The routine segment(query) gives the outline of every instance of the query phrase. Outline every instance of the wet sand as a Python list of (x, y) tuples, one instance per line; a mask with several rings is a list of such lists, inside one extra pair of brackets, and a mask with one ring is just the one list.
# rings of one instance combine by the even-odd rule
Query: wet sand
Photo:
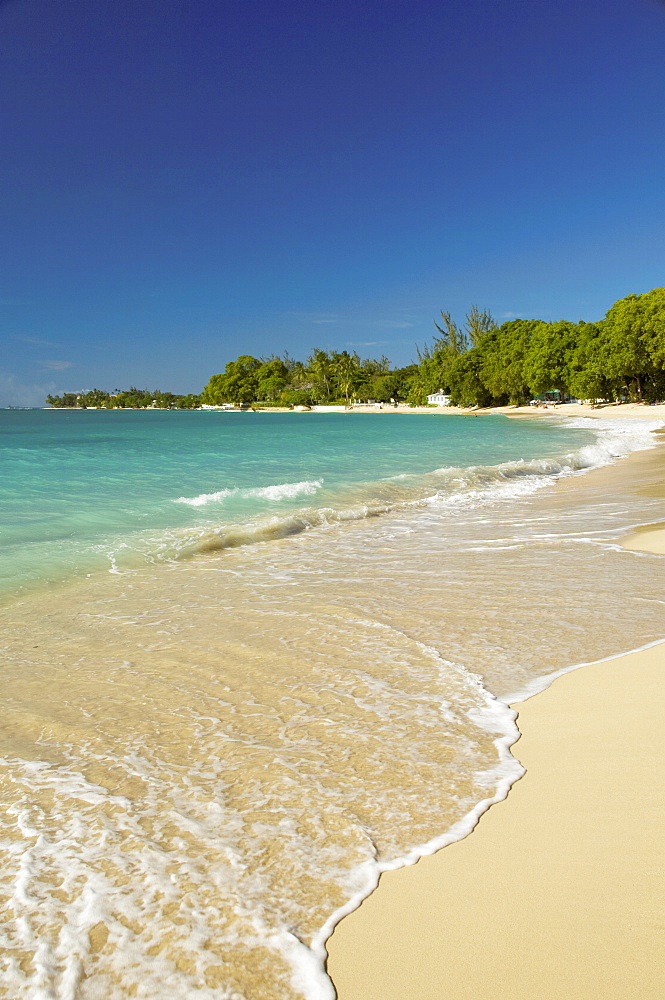
[[(661, 724), (665, 713), (665, 643), (561, 675), (545, 692), (515, 706), (522, 737), (513, 751), (528, 771), (513, 787), (507, 800), (490, 809), (470, 836), (409, 868), (385, 874), (376, 892), (339, 925), (329, 943), (329, 969), (341, 1000), (553, 1000), (625, 1000), (630, 997), (661, 998), (665, 933), (662, 880), (665, 865), (665, 837), (663, 833), (665, 755)], [(662, 495), (662, 450), (631, 456), (630, 466), (645, 490)], [(655, 523), (626, 536), (625, 546), (637, 552), (665, 554), (665, 525)]]
[(339, 925), (329, 944), (329, 970), (341, 1000), (430, 1000), (434, 998), (515, 1000), (660, 998), (662, 994), (663, 918), (662, 872), (665, 868), (662, 717), (665, 711), (665, 646), (661, 645), (611, 661), (586, 667), (557, 679), (549, 690), (517, 707), (522, 736), (515, 753), (528, 770), (506, 801), (492, 808), (469, 837), (408, 869), (383, 875), (379, 890)]
[(633, 551), (645, 552), (654, 554), (665, 555), (665, 523), (660, 523), (656, 525), (647, 525), (637, 530), (628, 536), (623, 542), (624, 547)]

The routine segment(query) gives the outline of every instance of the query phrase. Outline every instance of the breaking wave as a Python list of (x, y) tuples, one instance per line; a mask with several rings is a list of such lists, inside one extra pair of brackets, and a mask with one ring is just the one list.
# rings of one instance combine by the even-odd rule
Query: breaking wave
[[(167, 530), (156, 535), (151, 532), (128, 538), (109, 555), (114, 572), (138, 563), (180, 560), (262, 542), (280, 539), (313, 529), (329, 528), (343, 523), (377, 517), (397, 510), (418, 507), (469, 507), (497, 504), (534, 493), (558, 478), (583, 473), (590, 469), (609, 464), (632, 452), (654, 446), (653, 432), (662, 426), (662, 421), (593, 420), (592, 428), (598, 435), (595, 442), (559, 458), (518, 460), (498, 464), (439, 468), (429, 473), (396, 476), (381, 480), (354, 484), (325, 495), (326, 504), (279, 511), (267, 517), (258, 510), (232, 523), (207, 523)], [(314, 495), (323, 488), (323, 480), (306, 480), (301, 482), (219, 491), (191, 498), (181, 497), (176, 502), (198, 507), (221, 502), (231, 496), (243, 499), (276, 502)], [(562, 425), (589, 428), (590, 419), (562, 419)]]
[(204, 493), (192, 498), (184, 497), (177, 498), (174, 502), (185, 504), (194, 507), (204, 506), (210, 503), (220, 502), (232, 496), (236, 496), (244, 498), (263, 499), (269, 501), (280, 501), (316, 493), (322, 487), (322, 479), (295, 483), (278, 484), (262, 487), (240, 489), (238, 488), (224, 489), (211, 493)]

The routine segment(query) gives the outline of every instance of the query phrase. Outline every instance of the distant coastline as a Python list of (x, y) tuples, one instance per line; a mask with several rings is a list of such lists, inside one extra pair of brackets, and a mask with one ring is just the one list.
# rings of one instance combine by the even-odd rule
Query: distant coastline
[[(403, 403), (380, 407), (373, 404), (333, 405), (314, 405), (310, 407), (263, 407), (259, 405), (248, 407), (191, 407), (195, 411), (213, 413), (344, 413), (348, 415), (361, 414), (425, 414), (435, 416), (470, 416), (501, 414), (511, 417), (550, 418), (554, 416), (602, 418), (626, 417), (648, 419), (652, 418), (665, 419), (665, 403), (607, 403), (603, 404), (575, 402), (537, 406), (528, 405), (520, 406), (511, 405), (469, 408), (452, 406), (412, 406)], [(5, 409), (32, 409), (77, 411), (78, 407), (53, 407), (31, 408), (9, 407)], [(134, 412), (142, 410), (155, 411), (158, 407), (115, 407), (110, 409)], [(106, 407), (85, 407), (90, 410), (109, 409)]]
[(446, 404), (465, 410), (580, 402), (596, 407), (616, 403), (658, 403), (665, 400), (665, 288), (657, 288), (640, 295), (630, 295), (614, 303), (601, 322), (546, 322), (534, 319), (514, 319), (498, 326), (489, 312), (472, 306), (462, 327), (442, 310), (433, 342), (417, 349), (418, 362), (394, 370), (387, 356), (362, 358), (356, 352), (314, 349), (304, 362), (287, 355), (256, 358), (246, 353), (227, 363), (223, 372), (213, 375), (200, 393), (180, 394), (134, 387), (110, 393), (99, 389), (48, 396), (46, 401), (55, 408), (110, 408), (190, 409), (203, 407), (276, 409), (349, 408), (363, 405), (399, 409), (400, 404), (415, 408)]

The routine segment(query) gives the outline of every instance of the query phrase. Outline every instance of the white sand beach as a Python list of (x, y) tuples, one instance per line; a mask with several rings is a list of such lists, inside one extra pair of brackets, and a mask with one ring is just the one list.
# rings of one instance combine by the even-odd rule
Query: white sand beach
[[(338, 926), (329, 942), (329, 971), (341, 1000), (574, 1000), (654, 1000), (663, 996), (665, 939), (665, 837), (662, 820), (665, 810), (665, 752), (661, 728), (665, 712), (665, 644), (659, 644), (603, 662), (587, 665), (558, 677), (547, 690), (515, 706), (521, 738), (512, 751), (526, 768), (526, 775), (513, 786), (507, 799), (491, 808), (467, 838), (408, 868), (383, 875), (378, 890)], [(626, 549), (665, 555), (665, 525), (656, 524), (625, 537)], [(644, 489), (662, 491), (662, 471), (652, 452), (630, 457), (631, 474), (644, 477)], [(659, 416), (663, 407), (648, 407), (648, 415)], [(575, 480), (563, 484), (562, 503), (566, 489), (575, 489)], [(592, 475), (612, 476), (611, 467)], [(632, 415), (633, 408), (621, 407), (621, 415)]]
[[(603, 419), (633, 417), (641, 419), (665, 419), (665, 403), (652, 404), (636, 403), (611, 403), (595, 405), (581, 402), (559, 404), (550, 404), (539, 406), (526, 405), (522, 406), (511, 405), (482, 408), (468, 408), (452, 406), (411, 406), (403, 402), (397, 405), (383, 404), (355, 403), (349, 406), (339, 405), (315, 405), (311, 407), (296, 407), (295, 412), (343, 412), (347, 414), (378, 413), (383, 414), (415, 414), (472, 416), (492, 414), (505, 414), (509, 416), (521, 416), (538, 417), (555, 415), (573, 417), (594, 417)], [(256, 404), (255, 412), (293, 412), (290, 407), (272, 407), (262, 410), (260, 404)]]
[(662, 725), (665, 709), (665, 646), (661, 645), (563, 675), (545, 692), (517, 707), (522, 737), (514, 751), (528, 772), (512, 789), (507, 800), (490, 809), (470, 836), (409, 868), (383, 875), (379, 889), (339, 926), (329, 944), (329, 970), (341, 1000), (453, 1000), (508, 1000), (661, 998), (663, 986), (665, 840), (662, 821), (665, 806)]
[[(587, 403), (578, 403), (550, 404), (543, 406), (516, 406), (512, 405), (484, 408), (466, 408), (451, 406), (430, 406), (412, 407), (402, 403), (395, 407), (387, 404), (380, 408), (373, 404), (356, 404), (345, 412), (362, 413), (366, 412), (379, 413), (421, 413), (441, 415), (461, 415), (496, 414), (501, 413), (511, 416), (541, 416), (554, 415), (574, 417), (580, 416), (601, 418), (634, 417), (642, 419), (665, 419), (665, 403), (652, 404), (632, 403), (591, 405)], [(324, 407), (314, 407), (321, 410), (332, 409)], [(344, 410), (342, 406), (333, 409)]]

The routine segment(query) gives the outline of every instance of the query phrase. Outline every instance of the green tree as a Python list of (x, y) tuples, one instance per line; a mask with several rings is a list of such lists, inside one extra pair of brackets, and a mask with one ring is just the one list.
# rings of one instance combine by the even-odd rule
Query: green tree
[(175, 404), (178, 409), (194, 409), (199, 407), (201, 402), (201, 397), (197, 394), (189, 394), (185, 395), (180, 395), (176, 396)]
[(241, 355), (236, 360), (227, 364), (225, 369), (226, 383), (226, 391), (230, 401), (239, 404), (248, 404), (257, 399), (258, 379), (258, 372), (261, 367), (261, 361), (249, 355)]
[(657, 371), (665, 370), (665, 288), (660, 287), (640, 296), (641, 314), (641, 337), (647, 348), (650, 359)]
[(169, 409), (175, 404), (176, 398), (175, 394), (168, 392), (163, 392), (159, 390), (154, 391), (152, 403), (156, 408), (165, 409)]
[(358, 389), (363, 380), (360, 365), (360, 358), (356, 353), (350, 354), (346, 350), (339, 353), (333, 353), (331, 368), (337, 390), (345, 399), (348, 404), (352, 394)]
[(392, 399), (396, 399), (399, 393), (400, 378), (395, 372), (388, 374), (378, 374), (372, 377), (367, 385), (367, 397), (379, 402), (387, 402)]
[(109, 397), (109, 393), (99, 389), (93, 389), (79, 395), (78, 400), (78, 406), (82, 408), (95, 407), (99, 407), (104, 406)]
[(418, 368), (409, 381), (407, 400), (411, 406), (426, 405), (428, 395), (440, 389), (449, 390), (449, 373), (457, 358), (469, 348), (465, 334), (461, 331), (448, 312), (441, 311), (441, 324), (434, 320), (434, 325), (439, 334), (431, 345), (425, 344), (421, 351), (417, 346)]
[(334, 378), (333, 367), (333, 360), (325, 350), (315, 348), (307, 360), (306, 373), (310, 379), (310, 386), (319, 400), (325, 402), (330, 398)]
[(464, 407), (486, 407), (492, 404), (492, 396), (484, 384), (481, 374), (483, 362), (483, 353), (481, 347), (475, 347), (459, 356), (451, 367), (449, 373), (449, 382), (451, 401), (453, 405)]
[(523, 376), (532, 393), (537, 394), (557, 389), (562, 395), (568, 391), (572, 360), (576, 345), (577, 325), (566, 321), (539, 325), (532, 333), (523, 368)]
[(262, 379), (258, 382), (257, 395), (258, 400), (273, 402), (277, 400), (286, 388), (288, 384), (286, 378), (276, 375), (272, 375)]
[(628, 392), (636, 399), (652, 401), (663, 396), (663, 370), (665, 366), (665, 288), (657, 288), (641, 295), (630, 295), (616, 302), (609, 310), (602, 324), (604, 349), (604, 361), (608, 376), (623, 384)]
[(49, 395), (46, 397), (46, 401), (51, 406), (55, 408), (72, 408), (78, 406), (78, 397), (76, 393), (65, 393), (61, 396)]
[(439, 337), (435, 338), (434, 345), (432, 349), (432, 353), (441, 352), (456, 357), (468, 349), (468, 342), (465, 334), (452, 319), (450, 312), (440, 311), (442, 325), (434, 321), (435, 327), (439, 333)]
[(286, 363), (281, 358), (273, 357), (262, 363), (256, 372), (257, 388), (257, 399), (265, 401), (276, 401), (288, 384), (289, 370)]
[(225, 375), (219, 372), (211, 377), (201, 393), (201, 399), (203, 404), (207, 405), (218, 406), (226, 402), (225, 387)]
[(130, 389), (120, 394), (119, 398), (119, 405), (129, 408), (145, 408), (150, 405), (154, 394), (147, 389), (141, 389), (131, 386)]
[(313, 387), (313, 382), (306, 366), (302, 361), (294, 361), (285, 355), (288, 374), (287, 376), (290, 387), (312, 389)]
[(392, 374), (396, 381), (396, 391), (393, 398), (399, 401), (407, 398), (411, 389), (413, 379), (417, 376), (418, 370), (418, 365), (413, 363), (400, 369), (395, 369)]
[[(434, 341), (431, 347), (426, 344), (422, 351), (417, 349), (419, 364), (419, 376), (412, 378), (409, 401), (412, 405), (424, 405), (427, 395), (438, 390), (450, 391), (450, 374), (457, 362), (469, 349), (469, 339), (466, 332), (457, 325), (449, 312), (441, 311), (441, 323), (433, 321), (439, 335)], [(475, 306), (466, 318), (468, 323), (471, 317), (473, 323), (480, 315)]]
[(263, 364), (260, 360), (248, 355), (241, 355), (237, 359), (226, 364), (224, 373), (212, 376), (202, 393), (202, 401), (209, 405), (220, 405), (224, 403), (249, 404), (257, 399), (258, 381), (257, 373)]
[(523, 372), (525, 358), (534, 332), (544, 325), (541, 321), (517, 319), (504, 324), (498, 329), (486, 332), (482, 342), (482, 360), (480, 372), (483, 383), (497, 404), (513, 403), (517, 405), (528, 400), (531, 394)]
[(427, 404), (427, 395), (435, 391), (437, 374), (431, 357), (426, 350), (418, 353), (419, 363), (409, 383), (406, 399), (410, 406), (423, 406)]
[(476, 305), (472, 305), (470, 310), (466, 317), (465, 326), (465, 333), (468, 340), (472, 347), (478, 346), (482, 340), (487, 334), (496, 330), (497, 326), (490, 312), (487, 310), (480, 311)]
[(309, 406), (314, 402), (311, 391), (299, 389), (287, 389), (282, 395), (280, 402), (287, 406)]
[(580, 399), (613, 399), (620, 390), (621, 379), (608, 377), (605, 359), (606, 355), (604, 335), (601, 325), (589, 323), (579, 323), (576, 345), (570, 362), (569, 383), (569, 392)]

